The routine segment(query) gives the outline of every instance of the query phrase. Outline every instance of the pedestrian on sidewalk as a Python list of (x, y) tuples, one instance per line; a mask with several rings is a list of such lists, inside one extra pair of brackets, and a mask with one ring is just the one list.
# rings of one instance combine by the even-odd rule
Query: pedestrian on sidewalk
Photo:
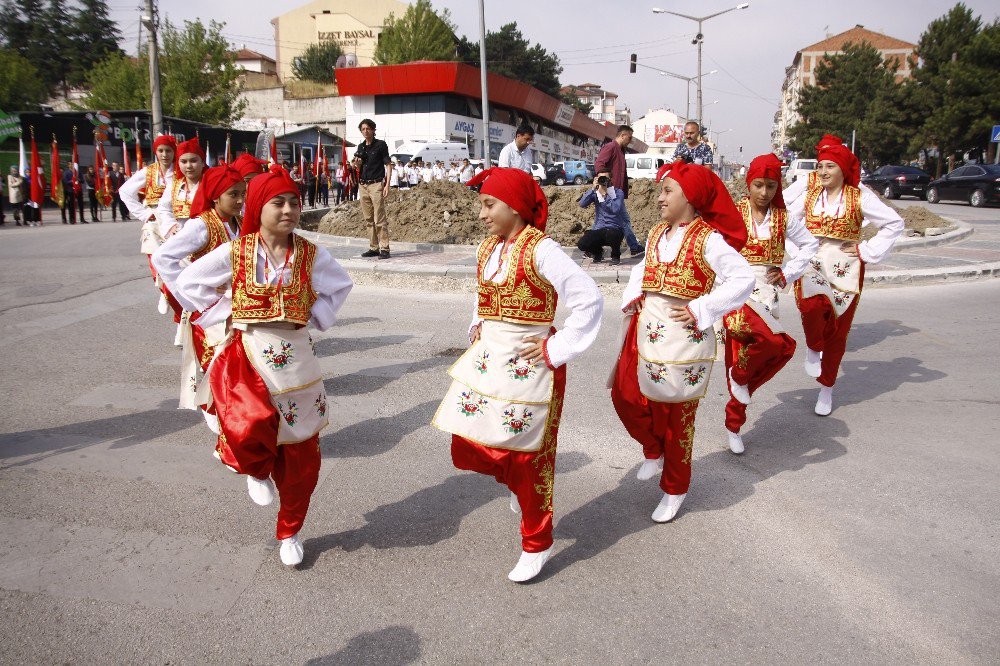
[[(548, 208), (545, 195), (529, 173), (513, 168), (493, 168), (470, 180), (469, 186), (481, 185), (479, 218), (485, 222), (488, 235), (478, 248), (478, 304), (469, 329), (470, 347), (449, 371), (453, 380), (433, 419), (434, 426), (452, 435), (451, 451), (454, 467), (491, 476), (511, 490), (510, 510), (521, 514), (521, 556), (507, 578), (521, 583), (536, 577), (553, 551), (553, 502), (558, 433), (566, 385), (566, 364), (584, 352), (595, 340), (601, 324), (603, 297), (595, 282), (545, 232)], [(573, 310), (561, 330), (553, 328), (557, 305), (560, 300)]]
[(683, 161), (704, 166), (714, 171), (714, 156), (710, 145), (703, 140), (701, 127), (698, 122), (690, 121), (684, 125), (684, 142), (678, 145), (673, 155), (673, 161)]
[(745, 177), (749, 195), (737, 204), (748, 232), (748, 240), (741, 253), (751, 266), (755, 276), (755, 288), (744, 306), (723, 317), (726, 372), (730, 395), (725, 411), (725, 423), (730, 451), (737, 454), (743, 453), (744, 445), (740, 431), (746, 420), (746, 409), (754, 393), (781, 370), (793, 356), (796, 346), (795, 340), (779, 324), (779, 292), (797, 280), (808, 267), (820, 243), (806, 228), (802, 218), (787, 215), (781, 191), (781, 162), (772, 152), (753, 158)]
[[(794, 201), (788, 202), (789, 215), (804, 221), (806, 228), (819, 239), (819, 248), (814, 259), (795, 285), (795, 294), (807, 343), (805, 366), (806, 374), (817, 379), (821, 386), (814, 411), (821, 416), (831, 414), (833, 389), (846, 348), (849, 333), (863, 287), (865, 266), (883, 261), (904, 229), (904, 222), (898, 213), (884, 203), (869, 189), (860, 187), (860, 163), (838, 136), (826, 135), (817, 147), (817, 175)], [(874, 237), (861, 242), (861, 227), (869, 223), (879, 230)]]
[(111, 206), (113, 222), (117, 221), (119, 213), (123, 222), (128, 219), (128, 211), (124, 202), (121, 197), (119, 190), (126, 181), (126, 177), (124, 171), (124, 167), (117, 163), (112, 163), (109, 175), (112, 197), (112, 202)]
[(329, 207), (330, 172), (328, 168), (320, 167), (319, 186), (319, 199), (322, 203), (323, 207)]
[(364, 140), (358, 146), (354, 157), (360, 161), (359, 183), (361, 195), (361, 207), (370, 235), (370, 248), (361, 257), (378, 257), (385, 260), (390, 257), (389, 223), (386, 208), (391, 170), (386, 168), (391, 164), (387, 143), (375, 137), (376, 126), (373, 120), (366, 118), (358, 125)]
[[(10, 168), (10, 172), (7, 176), (7, 194), (8, 200), (11, 206), (16, 226), (22, 226), (21, 221), (21, 212), (24, 205), (23, 187), (25, 180), (23, 176), (18, 173), (17, 167), (12, 165)], [(27, 219), (24, 224), (27, 225)]]
[(623, 212), (625, 200), (610, 182), (607, 176), (595, 176), (592, 187), (579, 201), (579, 207), (584, 208), (593, 205), (595, 209), (595, 221), (591, 229), (585, 232), (578, 241), (577, 247), (595, 263), (601, 263), (603, 259), (603, 247), (609, 247), (611, 254), (610, 265), (620, 265), (621, 245), (624, 235), (625, 220)]
[[(627, 125), (620, 125), (615, 139), (607, 143), (601, 148), (595, 161), (595, 171), (597, 176), (603, 175), (609, 177), (611, 184), (621, 193), (623, 200), (627, 200), (629, 191), (629, 185), (625, 161), (625, 150), (632, 140), (633, 136), (633, 129)], [(632, 256), (640, 256), (643, 252), (643, 248), (635, 236), (627, 208), (623, 206), (624, 216), (626, 222), (625, 231), (625, 240), (629, 247)]]
[[(63, 201), (61, 209), (62, 221), (65, 224), (75, 225), (77, 222), (76, 216), (78, 207), (80, 214), (80, 223), (87, 224), (82, 206), (83, 184), (74, 174), (74, 170), (72, 165), (68, 165), (62, 171), (61, 179), (63, 190)], [(79, 207), (77, 200), (77, 193), (79, 193), (80, 199)]]
[(708, 388), (712, 366), (717, 354), (714, 322), (746, 303), (756, 281), (749, 265), (739, 252), (747, 241), (747, 229), (724, 184), (714, 173), (700, 166), (679, 162), (662, 167), (656, 179), (662, 183), (658, 201), (662, 221), (649, 232), (644, 262), (634, 266), (621, 303), (627, 330), (614, 371), (611, 396), (614, 407), (627, 432), (641, 445), (644, 459), (636, 475), (640, 481), (658, 477), (663, 496), (651, 515), (653, 522), (668, 522), (676, 516), (686, 496), (691, 480), (696, 411)]
[(517, 127), (514, 140), (502, 148), (498, 157), (497, 166), (503, 168), (517, 168), (531, 175), (531, 165), (534, 160), (534, 152), (532, 148), (535, 132), (529, 124), (525, 123)]

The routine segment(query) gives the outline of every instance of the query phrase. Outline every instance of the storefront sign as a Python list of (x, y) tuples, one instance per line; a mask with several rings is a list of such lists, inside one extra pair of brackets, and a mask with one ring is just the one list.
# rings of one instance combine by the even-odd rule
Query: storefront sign
[(21, 136), (20, 117), (16, 114), (6, 114), (0, 109), (0, 142), (10, 136)]
[(570, 105), (563, 103), (560, 105), (554, 120), (555, 123), (568, 127), (571, 126), (575, 113), (575, 109)]

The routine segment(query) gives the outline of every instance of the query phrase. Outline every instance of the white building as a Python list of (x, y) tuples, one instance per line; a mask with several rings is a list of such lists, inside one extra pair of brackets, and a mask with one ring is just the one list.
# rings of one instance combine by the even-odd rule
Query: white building
[(645, 115), (633, 121), (634, 138), (639, 140), (648, 145), (647, 152), (672, 156), (676, 148), (683, 140), (683, 131), (684, 119), (672, 110), (664, 109), (648, 110)]

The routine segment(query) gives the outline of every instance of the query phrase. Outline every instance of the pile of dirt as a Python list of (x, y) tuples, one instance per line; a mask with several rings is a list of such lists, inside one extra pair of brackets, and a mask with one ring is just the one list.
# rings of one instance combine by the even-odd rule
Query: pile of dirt
[[(386, 203), (391, 237), (393, 241), (477, 245), (485, 236), (483, 223), (478, 220), (479, 206), (478, 194), (466, 187), (450, 181), (433, 181), (409, 190), (391, 190)], [(593, 208), (581, 209), (577, 203), (589, 186), (544, 186), (543, 190), (548, 198), (549, 208), (547, 231), (556, 241), (565, 246), (572, 246), (592, 223), (594, 218)], [(659, 184), (649, 179), (631, 180), (628, 207), (636, 237), (643, 239), (660, 218), (657, 200)], [(351, 201), (334, 208), (317, 223), (303, 220), (303, 228), (339, 236), (368, 237), (359, 201)], [(919, 205), (898, 209), (909, 228), (920, 230), (929, 227), (950, 227), (950, 223)], [(746, 197), (747, 189), (744, 180), (736, 178), (726, 184), (734, 201)]]

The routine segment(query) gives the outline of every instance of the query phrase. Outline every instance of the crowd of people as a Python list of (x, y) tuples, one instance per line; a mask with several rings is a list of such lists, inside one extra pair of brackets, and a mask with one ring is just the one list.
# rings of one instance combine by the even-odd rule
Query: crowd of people
[[(729, 449), (736, 455), (745, 452), (741, 431), (754, 396), (794, 355), (796, 344), (779, 322), (779, 293), (792, 289), (806, 335), (805, 374), (821, 384), (814, 414), (828, 415), (853, 316), (860, 302), (865, 266), (885, 258), (904, 227), (901, 218), (859, 182), (859, 161), (837, 136), (827, 135), (817, 147), (818, 171), (782, 192), (780, 163), (772, 153), (754, 158), (746, 174), (749, 195), (737, 203), (709, 166), (681, 158), (658, 172), (660, 222), (651, 229), (623, 294), (621, 330), (610, 368), (608, 403), (641, 453), (639, 480), (657, 479), (663, 494), (650, 517), (659, 524), (676, 518), (691, 485), (696, 412), (706, 392), (720, 343), (729, 396), (724, 415)], [(148, 256), (162, 314), (172, 314), (182, 358), (179, 406), (201, 411), (213, 436), (215, 457), (229, 470), (246, 476), (249, 498), (259, 506), (279, 502), (276, 530), (281, 562), (294, 567), (305, 557), (300, 534), (318, 478), (321, 457), (318, 436), (332, 413), (307, 327), (325, 330), (334, 323), (352, 288), (352, 280), (329, 252), (294, 233), (302, 211), (301, 180), (279, 165), (269, 166), (248, 155), (206, 170), (199, 142), (156, 138), (156, 161), (121, 186), (131, 216), (143, 221), (140, 250)], [(474, 173), (464, 184), (477, 189), (486, 237), (478, 248), (474, 311), (466, 330), (470, 346), (448, 371), (451, 382), (431, 422), (450, 435), (453, 466), (492, 477), (510, 490), (510, 510), (520, 517), (521, 553), (508, 578), (519, 583), (536, 578), (552, 553), (557, 442), (566, 392), (567, 365), (589, 351), (602, 323), (604, 298), (591, 277), (545, 231), (549, 204), (537, 181), (526, 170), (508, 165)], [(584, 243), (595, 260), (627, 238), (624, 210), (628, 188), (619, 159), (632, 134), (625, 126), (598, 160), (600, 172), (580, 203), (596, 209), (597, 221)], [(374, 138), (375, 123), (365, 119), (357, 154), (360, 195), (371, 234), (369, 256), (388, 256), (388, 232), (382, 204), (396, 172), (384, 143)], [(872, 239), (860, 240), (863, 223), (878, 229)], [(566, 321), (556, 327), (558, 304), (568, 307)]]

